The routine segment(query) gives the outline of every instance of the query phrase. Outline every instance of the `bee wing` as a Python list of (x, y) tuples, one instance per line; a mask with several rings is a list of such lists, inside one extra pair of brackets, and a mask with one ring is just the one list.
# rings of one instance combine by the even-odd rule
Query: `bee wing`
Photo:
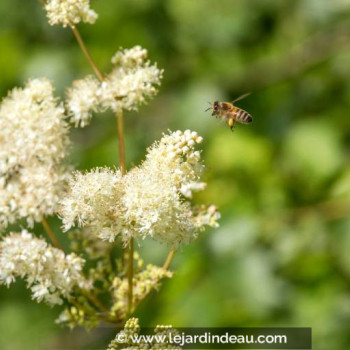
[(246, 93), (240, 96), (233, 101), (232, 104), (234, 104), (239, 101), (247, 97), (251, 94), (251, 92), (247, 92), (249, 93)]
[(221, 102), (220, 106), (220, 110), (224, 113), (232, 110), (234, 106), (230, 103), (226, 102)]
[(232, 114), (230, 117), (228, 113), (224, 114), (222, 113), (218, 116), (217, 117), (217, 124), (223, 125), (221, 124), (226, 124), (229, 119), (232, 119)]

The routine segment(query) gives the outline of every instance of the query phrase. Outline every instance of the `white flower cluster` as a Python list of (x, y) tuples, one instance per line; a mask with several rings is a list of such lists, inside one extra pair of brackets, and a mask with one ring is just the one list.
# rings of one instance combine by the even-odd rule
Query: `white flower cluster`
[(70, 25), (74, 25), (83, 22), (93, 24), (96, 20), (98, 16), (97, 13), (90, 8), (90, 0), (47, 0), (45, 7), (47, 14), (48, 20), (51, 25), (56, 25), (61, 24), (65, 27)]
[(99, 81), (95, 77), (91, 76), (87, 76), (85, 79), (77, 80), (73, 82), (73, 86), (67, 89), (67, 108), (71, 117), (71, 122), (75, 124), (75, 127), (84, 127), (89, 124), (90, 120), (92, 116), (92, 112), (98, 112), (100, 109), (99, 105), (100, 103), (100, 99), (97, 93), (99, 89), (100, 85)]
[(70, 183), (70, 190), (62, 201), (60, 213), (66, 231), (74, 225), (91, 227), (99, 238), (112, 241), (120, 234), (122, 239), (126, 244), (132, 237), (136, 239), (149, 237), (173, 247), (188, 243), (195, 238), (204, 225), (216, 226), (216, 215), (211, 215), (212, 221), (202, 214), (192, 210), (190, 202), (186, 200), (186, 196), (191, 198), (193, 190), (203, 189), (203, 185), (199, 181), (203, 166), (200, 161), (200, 152), (195, 150), (195, 146), (203, 140), (197, 133), (188, 130), (184, 132), (179, 131), (163, 136), (160, 142), (156, 143), (149, 149), (145, 160), (141, 166), (134, 168), (123, 177), (119, 171), (115, 172), (107, 169), (97, 169), (85, 174), (77, 173)]
[(74, 82), (72, 87), (67, 90), (67, 97), (66, 104), (72, 121), (77, 126), (85, 127), (91, 119), (91, 113), (105, 110), (109, 108), (116, 112), (123, 110), (136, 110), (139, 105), (146, 103), (147, 99), (153, 97), (157, 92), (155, 85), (160, 85), (163, 71), (158, 69), (155, 63), (153, 66), (147, 58), (147, 51), (139, 46), (136, 46), (130, 49), (122, 49), (113, 56), (112, 61), (114, 67), (102, 83), (90, 76)]
[(212, 205), (211, 205), (207, 207), (202, 205), (194, 208), (195, 217), (195, 221), (196, 225), (200, 228), (206, 225), (213, 227), (218, 227), (219, 225), (217, 221), (219, 220), (221, 216), (216, 206)]
[(39, 302), (44, 301), (52, 305), (57, 304), (62, 304), (62, 297), (68, 298), (75, 286), (85, 287), (86, 283), (82, 274), (84, 260), (74, 254), (65, 255), (61, 250), (51, 247), (45, 240), (34, 237), (24, 229), (21, 233), (13, 233), (4, 237), (0, 243), (0, 283), (9, 286), (18, 277), (25, 278), (28, 286), (32, 292), (32, 297)]
[(158, 69), (156, 64), (153, 66), (147, 58), (147, 51), (139, 46), (135, 46), (134, 48), (122, 50), (116, 53), (112, 59), (112, 63), (114, 64), (114, 68), (101, 85), (100, 93), (102, 100), (102, 105), (111, 109), (116, 112), (123, 109), (128, 110), (137, 110), (138, 105), (144, 104), (148, 99), (156, 95), (157, 91), (155, 85), (160, 85), (162, 77), (163, 71)]
[(190, 202), (185, 200), (181, 189), (190, 183), (199, 181), (203, 168), (200, 158), (200, 152), (195, 150), (195, 146), (202, 142), (202, 138), (195, 132), (188, 131), (177, 131), (168, 135), (164, 135), (160, 142), (156, 143), (149, 149), (145, 160), (141, 166), (133, 169), (125, 177), (125, 194), (122, 200), (126, 225), (124, 225), (122, 234), (124, 238), (133, 237), (151, 237), (155, 240), (173, 247), (177, 247), (182, 244), (187, 244), (197, 237), (198, 230), (194, 223), (194, 218)]
[(115, 206), (118, 199), (123, 194), (121, 181), (122, 177), (120, 171), (112, 171), (107, 168), (97, 168), (87, 173), (75, 172), (69, 183), (69, 193), (63, 198), (59, 212), (63, 222), (64, 228), (66, 231), (77, 223), (79, 227), (90, 227), (94, 229), (99, 237), (113, 241), (115, 236), (121, 231), (121, 220), (115, 220)]
[(24, 89), (15, 89), (2, 101), (0, 108), (0, 228), (4, 228), (9, 224), (20, 218), (27, 218), (28, 224), (32, 225), (35, 221), (40, 221), (43, 215), (51, 215), (55, 210), (63, 184), (68, 175), (62, 161), (66, 154), (66, 149), (69, 143), (68, 134), (68, 125), (65, 121), (64, 110), (62, 106), (58, 104), (53, 94), (53, 87), (47, 79), (36, 79), (28, 82)]

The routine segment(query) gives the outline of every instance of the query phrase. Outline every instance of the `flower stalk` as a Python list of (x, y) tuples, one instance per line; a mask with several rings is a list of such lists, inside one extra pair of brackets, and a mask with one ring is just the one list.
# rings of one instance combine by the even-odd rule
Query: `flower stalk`
[(42, 219), (42, 224), (44, 229), (46, 233), (50, 239), (53, 245), (57, 248), (63, 250), (62, 246), (60, 244), (56, 238), (53, 232), (53, 231), (48, 223), (44, 217)]
[(108, 315), (109, 311), (107, 308), (95, 295), (88, 291), (86, 291), (85, 294), (87, 298), (103, 312)]
[(124, 112), (120, 111), (116, 114), (117, 120), (118, 139), (119, 151), (119, 164), (122, 174), (125, 175), (126, 173), (125, 151), (124, 131), (124, 122), (123, 113)]
[(101, 82), (104, 80), (104, 76), (102, 72), (99, 69), (91, 56), (76, 26), (74, 25), (70, 25), (70, 27), (81, 49), (89, 63), (94, 72), (98, 78)]
[(128, 306), (127, 310), (128, 310), (127, 314), (130, 316), (132, 314), (133, 310), (133, 282), (134, 258), (134, 240), (135, 239), (131, 238), (128, 249), (129, 250), (128, 259), (128, 274), (127, 272), (128, 280)]
[(169, 253), (163, 266), (164, 271), (165, 270), (169, 270), (168, 269), (173, 259), (175, 253), (175, 249), (171, 249)]

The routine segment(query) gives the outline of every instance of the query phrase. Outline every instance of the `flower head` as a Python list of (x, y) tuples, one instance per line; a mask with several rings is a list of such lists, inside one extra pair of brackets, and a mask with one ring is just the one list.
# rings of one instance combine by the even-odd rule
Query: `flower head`
[(53, 25), (61, 24), (65, 27), (70, 25), (74, 25), (83, 22), (93, 24), (96, 20), (98, 16), (96, 12), (90, 8), (90, 0), (47, 0), (45, 7), (47, 14), (48, 19), (50, 24)]
[(96, 233), (96, 235), (107, 240), (114, 240), (115, 235), (121, 230), (121, 222), (114, 217), (114, 207), (118, 199), (122, 192), (121, 183), (121, 173), (118, 171), (112, 171), (107, 168), (97, 168), (89, 172), (83, 173), (79, 172), (75, 172), (69, 183), (69, 190), (65, 197), (62, 199), (60, 212), (65, 230), (69, 229), (76, 224), (80, 227), (91, 227)]
[(215, 213), (202, 208), (198, 210), (192, 207), (186, 197), (192, 197), (192, 191), (203, 189), (203, 183), (199, 182), (203, 167), (200, 158), (200, 152), (194, 149), (203, 139), (194, 132), (188, 131), (183, 132), (179, 131), (165, 135), (149, 149), (145, 161), (138, 167), (133, 168), (130, 172), (123, 176), (118, 172), (113, 172), (107, 169), (97, 169), (84, 174), (76, 173), (70, 184), (70, 190), (62, 201), (62, 208), (60, 212), (66, 230), (76, 223), (81, 226), (90, 227), (95, 231), (97, 236), (106, 240), (113, 241), (119, 234), (126, 245), (131, 238), (142, 239), (149, 237), (173, 247), (191, 242), (206, 225), (216, 226)]
[(9, 236), (5, 236), (0, 243), (0, 283), (8, 286), (15, 281), (16, 277), (22, 277), (26, 279), (28, 287), (31, 289), (33, 298), (39, 302), (44, 301), (52, 305), (57, 304), (62, 304), (62, 297), (69, 297), (75, 286), (83, 287), (86, 283), (82, 274), (82, 268), (85, 261), (74, 254), (65, 255), (61, 250), (51, 247), (45, 240), (34, 237), (25, 230), (20, 233), (11, 233)]
[(64, 119), (64, 109), (57, 101), (53, 94), (54, 90), (52, 84), (46, 78), (30, 80), (23, 89), (19, 88), (14, 88), (2, 102), (0, 108), (0, 139), (1, 143), (0, 154), (0, 173), (5, 173), (14, 168), (34, 161), (52, 164), (63, 159), (66, 153), (66, 148), (69, 142), (67, 136), (68, 130), (68, 126)]
[(115, 66), (117, 66), (125, 68), (133, 68), (138, 66), (142, 66), (147, 58), (148, 53), (146, 49), (145, 49), (140, 46), (136, 46), (130, 49), (122, 49), (117, 52), (116, 53), (112, 58), (111, 61)]
[(101, 112), (111, 108), (115, 112), (119, 112), (123, 110), (137, 110), (139, 105), (145, 104), (149, 98), (153, 97), (157, 92), (156, 85), (160, 85), (162, 77), (163, 71), (158, 69), (156, 64), (152, 65), (147, 58), (147, 50), (138, 46), (128, 49), (121, 49), (113, 56), (112, 61), (114, 67), (110, 73), (105, 77), (104, 81), (100, 82), (95, 78), (90, 76), (80, 80), (76, 80), (73, 84), (67, 91), (66, 107), (73, 123), (77, 126), (83, 127), (89, 124), (91, 118), (92, 112)]
[(69, 142), (68, 135), (68, 125), (65, 120), (64, 110), (53, 94), (53, 87), (47, 79), (35, 79), (29, 81), (23, 89), (17, 88), (11, 91), (7, 97), (3, 100), (0, 107), (0, 227), (5, 227), (19, 218), (27, 218), (28, 223), (32, 225), (34, 221), (40, 221), (43, 215), (51, 215), (56, 209), (60, 192), (68, 176), (66, 167), (63, 162)]
[(123, 109), (128, 110), (136, 110), (139, 105), (146, 103), (147, 99), (153, 97), (157, 92), (155, 85), (160, 85), (163, 71), (158, 69), (156, 65), (152, 65), (147, 58), (147, 51), (139, 46), (129, 49), (122, 49), (113, 56), (112, 61), (114, 68), (102, 84), (98, 92), (103, 106), (117, 112)]
[(67, 95), (66, 104), (70, 117), (71, 115), (71, 121), (77, 126), (84, 127), (89, 124), (92, 114), (92, 112), (96, 112), (100, 110), (99, 106), (100, 100), (97, 94), (100, 84), (98, 80), (92, 76), (87, 76), (86, 78), (79, 80), (74, 81), (73, 86), (67, 89)]
[(69, 174), (64, 167), (59, 165), (55, 166), (50, 166), (33, 164), (32, 166), (23, 167), (12, 173), (8, 173), (7, 177), (0, 177), (0, 228), (6, 228), (8, 224), (12, 224), (17, 220), (21, 218), (26, 218), (28, 225), (31, 227), (37, 222), (41, 221), (44, 215), (51, 215), (56, 211), (58, 203), (61, 197), (61, 193), (69, 177)]
[[(125, 194), (122, 200), (125, 220), (128, 224), (123, 226), (123, 236), (127, 238), (139, 236), (143, 238), (148, 236), (162, 243), (167, 244), (172, 247), (190, 243), (199, 233), (194, 223), (191, 203), (184, 198), (182, 191), (183, 187), (199, 181), (203, 166), (200, 161), (200, 152), (195, 150), (195, 146), (203, 140), (197, 133), (187, 130), (183, 132), (179, 131), (163, 136), (161, 140), (148, 149), (148, 153), (145, 160), (140, 167), (134, 169), (125, 176)], [(191, 190), (186, 194), (192, 194)]]

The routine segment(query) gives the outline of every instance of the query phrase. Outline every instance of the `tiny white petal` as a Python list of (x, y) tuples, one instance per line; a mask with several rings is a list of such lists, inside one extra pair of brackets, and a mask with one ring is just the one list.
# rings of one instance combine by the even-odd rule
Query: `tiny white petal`
[(50, 24), (53, 25), (62, 24), (64, 27), (82, 22), (93, 24), (96, 20), (98, 16), (97, 13), (90, 8), (89, 0), (47, 0), (45, 7), (47, 14), (48, 19)]
[(50, 304), (62, 304), (62, 297), (68, 296), (76, 285), (85, 286), (85, 280), (81, 272), (84, 260), (74, 254), (66, 255), (60, 250), (52, 247), (44, 240), (34, 237), (26, 231), (22, 231), (22, 233), (12, 233), (8, 236), (4, 237), (0, 244), (0, 265), (2, 268), (0, 271), (0, 283), (8, 285), (15, 281), (15, 277), (24, 277), (32, 292), (32, 297), (39, 302), (44, 301)]

